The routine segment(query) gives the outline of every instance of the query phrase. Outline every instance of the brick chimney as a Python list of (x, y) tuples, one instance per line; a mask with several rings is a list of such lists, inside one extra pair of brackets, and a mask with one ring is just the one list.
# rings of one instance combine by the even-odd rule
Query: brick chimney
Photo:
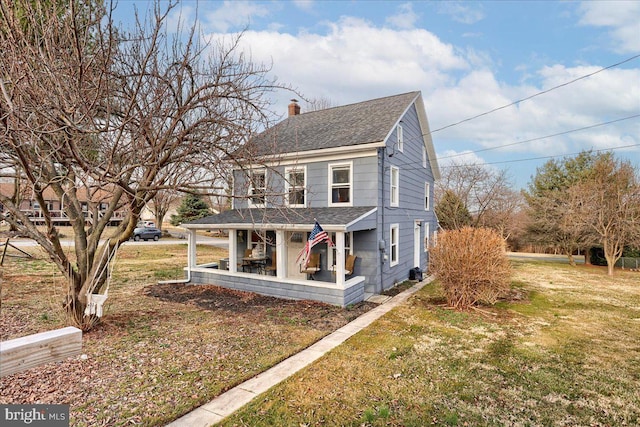
[(291, 103), (288, 106), (288, 114), (290, 118), (290, 116), (299, 115), (301, 110), (297, 100), (295, 99), (291, 99)]

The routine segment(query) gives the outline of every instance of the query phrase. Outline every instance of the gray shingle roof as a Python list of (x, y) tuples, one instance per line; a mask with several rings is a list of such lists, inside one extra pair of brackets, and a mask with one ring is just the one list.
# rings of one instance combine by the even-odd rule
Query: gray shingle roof
[(253, 155), (280, 154), (371, 143), (383, 141), (404, 112), (421, 93), (417, 91), (403, 94), (370, 100), (353, 104), (305, 113), (289, 117), (262, 133), (253, 138), (247, 146)]
[[(226, 225), (234, 224), (259, 225), (308, 225), (312, 226), (317, 218), (321, 226), (325, 227), (333, 225), (342, 226), (349, 224), (376, 208), (369, 205), (369, 207), (327, 207), (296, 209), (261, 208), (247, 209), (236, 209), (225, 211), (219, 214), (206, 217), (182, 224), (186, 228), (202, 228), (197, 225), (209, 225), (213, 228), (222, 228)], [(370, 218), (373, 222), (367, 221), (366, 228), (375, 228), (375, 218)], [(355, 229), (366, 229), (358, 227)]]

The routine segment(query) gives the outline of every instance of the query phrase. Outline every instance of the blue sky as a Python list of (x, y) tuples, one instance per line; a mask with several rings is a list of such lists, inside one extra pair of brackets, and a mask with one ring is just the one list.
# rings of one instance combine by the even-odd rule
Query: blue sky
[[(585, 149), (609, 149), (640, 166), (640, 117), (628, 118), (640, 114), (640, 58), (630, 59), (640, 54), (640, 1), (547, 1), (439, 2), (298, 0), (293, 1), (184, 1), (173, 11), (189, 22), (197, 20), (208, 40), (218, 40), (243, 30), (242, 46), (256, 62), (273, 63), (272, 76), (298, 90), (308, 99), (325, 99), (335, 106), (416, 90), (422, 91), (432, 131), (447, 126), (557, 86), (625, 60), (629, 61), (516, 105), (433, 133), (433, 139), (442, 169), (448, 167), (451, 161), (485, 163), (494, 168), (507, 170), (516, 188), (525, 187), (538, 167), (548, 160), (537, 157), (570, 155)], [(144, 12), (149, 2), (120, 0), (115, 17), (125, 25), (130, 23), (134, 6)], [(291, 92), (274, 93), (274, 107), (284, 114)], [(551, 138), (540, 138), (563, 133)]]

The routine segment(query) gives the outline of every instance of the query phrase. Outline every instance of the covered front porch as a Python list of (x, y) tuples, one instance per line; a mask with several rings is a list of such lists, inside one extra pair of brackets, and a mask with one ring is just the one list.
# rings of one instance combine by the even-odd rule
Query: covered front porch
[[(354, 241), (360, 236), (372, 235), (376, 222), (374, 207), (353, 208), (326, 208), (297, 210), (293, 213), (272, 209), (231, 210), (182, 225), (188, 232), (188, 259), (187, 272), (189, 282), (199, 284), (213, 284), (233, 289), (290, 299), (309, 299), (341, 306), (357, 303), (364, 299), (366, 271), (356, 257), (356, 264), (346, 265), (350, 255), (356, 256)], [(198, 230), (224, 230), (228, 236), (229, 255), (227, 259), (197, 265), (197, 234)], [(306, 243), (316, 219), (331, 238), (335, 246), (320, 243), (314, 246), (311, 251), (318, 262), (317, 268), (309, 269), (296, 263), (296, 258)]]

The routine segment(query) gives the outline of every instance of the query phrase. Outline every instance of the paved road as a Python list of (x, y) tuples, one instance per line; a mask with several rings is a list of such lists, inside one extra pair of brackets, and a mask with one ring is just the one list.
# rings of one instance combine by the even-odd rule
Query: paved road
[[(564, 255), (542, 254), (534, 253), (508, 252), (507, 254), (510, 259), (514, 259), (527, 260), (534, 259), (548, 261), (564, 263), (568, 263), (568, 257)], [(574, 255), (574, 259), (577, 264), (584, 264), (584, 255)]]
[[(150, 240), (148, 241), (140, 241), (136, 242), (131, 239), (123, 244), (128, 245), (139, 246), (146, 245), (160, 245), (185, 244), (186, 246), (187, 241), (185, 238), (173, 237), (164, 237), (157, 241)], [(228, 241), (226, 238), (222, 238), (198, 235), (197, 240), (198, 244), (210, 245), (223, 248), (228, 248)], [(38, 245), (33, 239), (21, 238), (11, 239), (9, 243), (17, 247), (23, 248), (34, 247)], [(72, 239), (63, 239), (61, 242), (62, 246), (73, 246), (74, 243)], [(0, 242), (1, 244), (5, 242)]]

